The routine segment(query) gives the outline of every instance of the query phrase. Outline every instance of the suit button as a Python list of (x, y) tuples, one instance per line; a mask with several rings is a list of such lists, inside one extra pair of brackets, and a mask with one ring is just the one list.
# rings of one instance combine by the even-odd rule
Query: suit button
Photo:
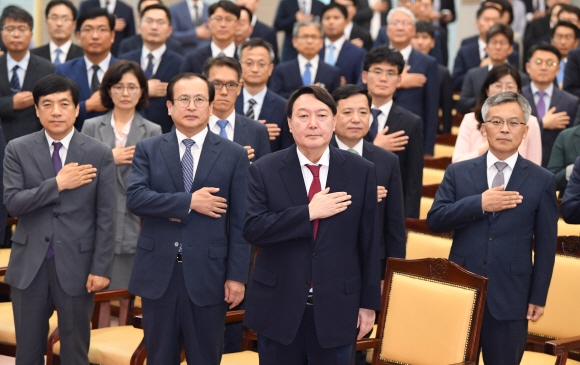
[(494, 238), (494, 236), (490, 236), (489, 239), (491, 242)]
[(49, 242), (50, 240), (50, 238), (49, 237), (45, 237), (45, 242)]
[(317, 257), (317, 253), (313, 253), (312, 257), (313, 255), (313, 258), (315, 258)]
[(179, 245), (178, 241), (177, 243), (176, 241), (174, 244), (175, 247), (178, 247)]
[(485, 259), (483, 259), (482, 262), (483, 265), (486, 265), (487, 264), (487, 260)]
[(58, 213), (53, 213), (53, 217), (56, 218), (58, 218)]

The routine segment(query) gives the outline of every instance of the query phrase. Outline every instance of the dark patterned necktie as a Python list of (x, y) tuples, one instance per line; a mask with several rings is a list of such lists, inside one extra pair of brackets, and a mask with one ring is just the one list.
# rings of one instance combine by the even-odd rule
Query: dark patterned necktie
[(10, 88), (14, 95), (15, 94), (21, 91), (21, 86), (19, 78), (17, 72), (19, 65), (15, 65), (12, 70), (13, 74), (10, 83)]
[[(53, 142), (54, 152), (53, 150), (52, 158), (53, 168), (56, 176), (62, 168), (62, 161), (59, 152), (60, 148), (63, 146), (61, 142)], [(47, 259), (51, 259), (54, 255), (54, 233), (51, 237), (47, 251), (45, 257)]]
[(98, 78), (98, 70), (100, 69), (99, 65), (94, 65), (92, 66), (93, 72), (91, 83), (91, 93), (92, 93), (96, 92), (99, 88), (100, 84), (100, 82)]
[(249, 107), (246, 113), (246, 117), (256, 120), (255, 116), (254, 107), (254, 106), (257, 102), (253, 99), (249, 99), (248, 102), (250, 106)]

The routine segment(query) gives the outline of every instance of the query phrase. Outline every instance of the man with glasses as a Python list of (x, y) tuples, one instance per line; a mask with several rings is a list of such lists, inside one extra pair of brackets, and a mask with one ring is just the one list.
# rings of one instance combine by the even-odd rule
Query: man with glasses
[(527, 122), (532, 109), (524, 96), (511, 92), (501, 92), (487, 99), (482, 108), (483, 123), (482, 130), (489, 143), (489, 151), (477, 158), (452, 164), (447, 169), (427, 218), (428, 225), (434, 232), (455, 231), (449, 259), (470, 271), (489, 278), (487, 297), (481, 329), (480, 346), (485, 364), (504, 365), (519, 365), (526, 346), (528, 320), (537, 321), (543, 313), (553, 268), (556, 248), (558, 214), (555, 179), (552, 173), (519, 155), (518, 148), (528, 131)]
[(576, 116), (579, 103), (578, 97), (560, 89), (554, 83), (560, 68), (561, 54), (554, 46), (546, 43), (533, 46), (530, 50), (530, 58), (526, 65), (526, 70), (530, 77), (531, 81), (529, 85), (522, 87), (522, 94), (528, 101), (532, 108), (532, 115), (537, 117), (541, 129), (542, 143), (542, 166), (547, 168), (553, 146), (559, 133), (564, 129), (572, 126)]
[(170, 80), (179, 73), (179, 69), (183, 61), (183, 57), (167, 47), (167, 41), (172, 32), (170, 11), (163, 5), (158, 3), (145, 7), (140, 15), (139, 30), (143, 43), (141, 48), (119, 56), (118, 58), (136, 62), (141, 65), (148, 79), (149, 105), (141, 112), (145, 118), (161, 126), (163, 133), (169, 132), (173, 126), (173, 121), (165, 110), (167, 84)]
[(78, 84), (81, 92), (80, 110), (75, 125), (76, 129), (81, 131), (84, 120), (102, 115), (107, 111), (102, 104), (98, 89), (105, 73), (111, 64), (118, 60), (111, 54), (111, 47), (115, 38), (115, 17), (104, 8), (92, 8), (80, 14), (77, 23), (76, 35), (84, 52), (84, 57), (80, 57), (57, 66), (56, 72), (72, 79)]
[(181, 67), (181, 72), (185, 72), (202, 73), (204, 63), (208, 58), (223, 56), (232, 57), (237, 59), (237, 48), (234, 41), (240, 15), (240, 7), (228, 0), (221, 0), (211, 5), (208, 10), (209, 17), (207, 23), (211, 33), (211, 44), (200, 46), (193, 51), (186, 55), (186, 58)]
[(54, 72), (55, 66), (47, 60), (29, 52), (29, 47), (33, 34), (33, 18), (28, 12), (16, 6), (11, 6), (3, 11), (0, 21), (0, 26), (2, 38), (7, 50), (6, 54), (0, 57), (0, 80), (8, 80), (0, 83), (0, 118), (6, 143), (15, 138), (40, 130), (42, 127), (35, 111), (32, 90), (35, 84), (43, 77)]
[(215, 97), (213, 84), (201, 75), (186, 73), (175, 76), (168, 84), (167, 108), (175, 124), (175, 130), (163, 135), (146, 139), (137, 143), (127, 193), (129, 210), (144, 218), (128, 290), (143, 298), (144, 333), (147, 350), (147, 362), (151, 364), (179, 364), (182, 344), (187, 362), (192, 365), (219, 365), (223, 349), (225, 313), (228, 307), (233, 308), (243, 300), (248, 272), (249, 247), (242, 236), (247, 188), (248, 154), (244, 148), (209, 131), (208, 125)]
[(268, 131), (265, 125), (235, 112), (236, 99), (240, 93), (243, 84), (242, 77), (242, 70), (239, 61), (230, 57), (215, 57), (205, 61), (203, 73), (214, 86), (216, 95), (213, 103), (212, 114), (209, 119), (209, 129), (213, 132), (242, 146), (247, 150), (248, 159), (252, 162), (271, 152), (270, 148)]
[(52, 0), (47, 4), (45, 12), (47, 28), (51, 39), (49, 43), (31, 50), (32, 53), (49, 60), (57, 66), (72, 59), (83, 56), (83, 51), (81, 47), (72, 43), (71, 37), (76, 24), (77, 10), (73, 4), (68, 0)]
[(561, 55), (562, 59), (560, 62), (560, 69), (556, 78), (558, 86), (561, 90), (563, 88), (563, 84), (566, 65), (568, 60), (568, 54), (579, 45), (578, 39), (580, 36), (580, 31), (576, 25), (566, 21), (559, 21), (552, 30), (550, 42), (553, 46), (557, 48)]

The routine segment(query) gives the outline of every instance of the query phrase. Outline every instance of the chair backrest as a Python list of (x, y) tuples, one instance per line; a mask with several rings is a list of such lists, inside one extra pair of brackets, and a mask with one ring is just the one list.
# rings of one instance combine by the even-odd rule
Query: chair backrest
[(469, 272), (458, 265), (445, 259), (434, 259), (408, 260), (388, 258), (381, 314), (379, 321), (377, 335), (380, 340), (379, 351), (374, 351), (373, 364), (410, 364), (433, 365), (455, 364), (466, 361), (476, 361), (480, 331), (487, 288), (487, 278)]
[(452, 243), (452, 232), (438, 233), (432, 232), (424, 219), (406, 219), (407, 238), (406, 251), (406, 259), (437, 258), (448, 258)]
[(440, 184), (443, 180), (445, 171), (444, 170), (428, 168), (424, 168), (423, 170), (423, 174), (422, 185), (436, 184)]
[(434, 149), (434, 157), (449, 157), (453, 156), (454, 148), (454, 146), (445, 145), (439, 144), (436, 143)]

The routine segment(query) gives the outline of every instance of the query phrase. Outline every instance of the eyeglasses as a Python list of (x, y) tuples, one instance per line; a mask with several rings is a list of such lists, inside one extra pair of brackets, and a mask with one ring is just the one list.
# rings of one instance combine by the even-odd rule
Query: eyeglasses
[(549, 67), (555, 67), (559, 65), (560, 64), (556, 61), (548, 60), (545, 61), (541, 59), (537, 59), (533, 61), (533, 62), (538, 65), (542, 65), (544, 62)]
[(206, 98), (199, 96), (194, 96), (193, 98), (185, 95), (183, 95), (174, 100), (174, 103), (175, 102), (182, 108), (187, 108), (193, 100), (194, 105), (199, 108), (205, 107), (208, 103), (208, 101)]
[(11, 35), (15, 35), (13, 34), (18, 33), (21, 35), (24, 35), (30, 32), (30, 28), (26, 26), (19, 26), (17, 27), (13, 26), (3, 27), (2, 31)]
[(575, 37), (575, 36), (571, 34), (561, 35), (563, 34), (556, 34), (555, 36), (554, 34), (554, 39), (559, 41), (564, 40), (570, 41), (576, 38)]
[(502, 41), (498, 41), (494, 40), (488, 42), (488, 45), (492, 47), (497, 47), (497, 46), (501, 47), (505, 47), (510, 45), (509, 42)]
[(234, 23), (234, 22), (238, 20), (232, 17), (224, 17), (226, 18), (218, 17), (212, 17), (209, 19), (213, 22), (220, 23), (224, 22), (229, 25)]
[(125, 89), (126, 89), (129, 94), (136, 94), (140, 89), (141, 88), (135, 85), (129, 85), (125, 86), (118, 84), (111, 86), (111, 90), (115, 93), (118, 94), (122, 94)]
[(375, 75), (377, 77), (381, 77), (379, 76), (385, 75), (386, 77), (393, 78), (399, 75), (396, 71), (392, 70), (371, 69), (370, 69), (368, 72), (371, 74)]
[(521, 125), (525, 125), (526, 123), (518, 121), (520, 120), (516, 118), (511, 118), (506, 121), (498, 117), (494, 117), (489, 120), (485, 121), (485, 124), (491, 126), (495, 128), (499, 128), (503, 126), (505, 122), (505, 124), (507, 124), (510, 129), (515, 129), (519, 127)]
[(236, 91), (239, 85), (238, 83), (229, 82), (224, 84), (224, 83), (217, 81), (213, 81), (212, 84), (213, 84), (216, 91), (222, 90), (220, 89), (225, 86), (228, 91)]
[(142, 21), (143, 23), (148, 25), (150, 26), (154, 24), (155, 22), (159, 27), (164, 26), (168, 24), (168, 23), (166, 20), (162, 19), (156, 19), (148, 18), (144, 18)]
[(249, 60), (247, 61), (242, 62), (245, 66), (249, 68), (252, 68), (256, 65), (259, 69), (264, 69), (271, 63), (261, 62), (256, 62)]
[(510, 91), (517, 92), (517, 85), (515, 84), (502, 84), (501, 82), (498, 82), (491, 84), (489, 87), (491, 90), (499, 92), (502, 91)]
[(85, 27), (87, 28), (82, 28), (80, 31), (81, 34), (90, 35), (97, 31), (98, 35), (103, 35), (111, 32), (111, 30), (105, 27), (94, 28), (90, 27)]
[(314, 41), (322, 39), (322, 37), (315, 35), (303, 35), (301, 36), (296, 36), (295, 38), (302, 41), (312, 40)]
[(48, 21), (49, 20), (53, 22), (56, 22), (60, 20), (63, 23), (67, 23), (73, 20), (73, 19), (66, 16), (59, 16), (55, 14), (52, 15), (48, 17)]
[(397, 22), (392, 22), (388, 24), (391, 25), (398, 27), (404, 26), (405, 27), (413, 25), (413, 23), (412, 22), (404, 21), (395, 21)]

